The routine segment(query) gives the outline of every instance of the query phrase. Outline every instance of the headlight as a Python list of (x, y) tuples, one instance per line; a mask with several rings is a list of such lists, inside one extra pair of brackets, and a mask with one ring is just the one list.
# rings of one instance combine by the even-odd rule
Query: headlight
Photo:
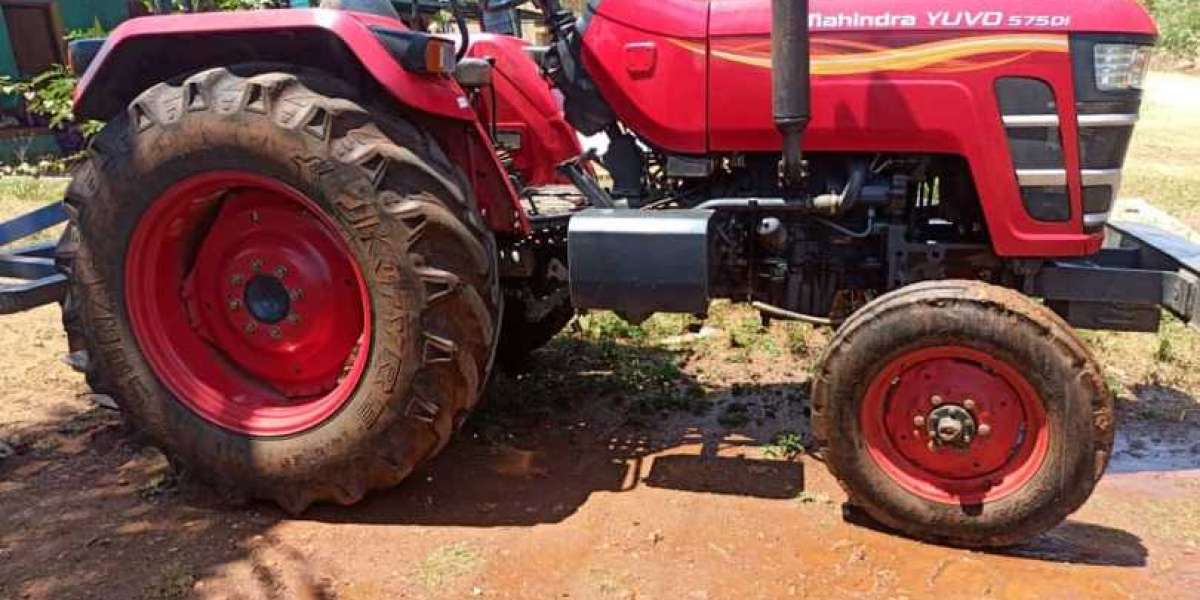
[(1147, 73), (1152, 52), (1152, 46), (1128, 44), (1096, 44), (1095, 49), (1095, 72), (1097, 88), (1102, 91), (1110, 92), (1142, 89)]

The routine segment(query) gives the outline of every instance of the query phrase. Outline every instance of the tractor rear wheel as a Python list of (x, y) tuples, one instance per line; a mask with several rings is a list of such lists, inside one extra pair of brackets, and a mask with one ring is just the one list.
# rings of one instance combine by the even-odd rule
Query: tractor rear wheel
[(90, 366), (130, 420), (152, 438), (176, 464), (232, 494), (273, 500), (296, 513), (317, 501), (357, 502), (370, 490), (394, 485), (439, 451), (479, 398), (495, 353), (500, 306), (495, 243), (462, 176), (429, 135), (415, 125), (368, 110), (336, 79), (280, 73), (240, 74), (234, 69), (213, 69), (144, 92), (99, 135), (67, 194), (75, 238), (65, 254), (71, 274), (70, 313), (81, 326)]
[(1113, 402), (1094, 358), (1065, 322), (1041, 305), (1014, 291), (977, 282), (944, 281), (919, 284), (886, 295), (864, 308), (843, 325), (824, 356), (814, 387), (813, 423), (826, 463), (850, 495), (850, 503), (885, 525), (918, 538), (967, 547), (992, 547), (1016, 544), (1055, 526), (1085, 503), (1107, 465), (1113, 442)]

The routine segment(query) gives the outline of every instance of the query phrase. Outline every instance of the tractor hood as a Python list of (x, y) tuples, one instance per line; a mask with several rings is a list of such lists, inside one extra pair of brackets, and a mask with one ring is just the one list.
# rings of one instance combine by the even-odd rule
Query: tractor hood
[[(1125, 33), (1143, 35), (1157, 35), (1157, 28), (1146, 10), (1134, 0), (1089, 0), (1082, 2), (1047, 2), (1043, 0), (922, 0), (903, 2), (891, 0), (810, 0), (810, 26), (813, 31), (924, 31)], [(588, 0), (589, 12), (648, 32), (680, 38), (701, 38), (707, 32), (715, 36), (753, 36), (770, 34), (771, 0), (654, 0)]]
[[(1145, 9), (1134, 0), (1089, 0), (1085, 2), (1046, 2), (1042, 0), (921, 0), (909, 2), (897, 2), (890, 0), (810, 0), (810, 26), (813, 31), (917, 31), (1115, 33), (1157, 35), (1157, 27)], [(711, 0), (711, 36), (768, 35), (770, 30), (771, 3), (767, 0)], [(604, 0), (617, 3), (625, 0)]]

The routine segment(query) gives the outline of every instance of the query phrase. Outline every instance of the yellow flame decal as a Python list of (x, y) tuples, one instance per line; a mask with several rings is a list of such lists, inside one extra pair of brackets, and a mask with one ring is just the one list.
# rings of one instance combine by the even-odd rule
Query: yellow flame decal
[[(924, 71), (952, 73), (991, 68), (1019, 60), (1034, 52), (1069, 53), (1069, 44), (1067, 36), (1055, 35), (1024, 34), (983, 36), (949, 39), (900, 48), (888, 48), (864, 43), (833, 39), (813, 39), (814, 52), (811, 59), (812, 73), (816, 75), (848, 75), (887, 71)], [(768, 43), (735, 45), (724, 48), (716, 44), (711, 50), (712, 58), (767, 69), (772, 68)], [(698, 54), (706, 54), (706, 44), (673, 39), (676, 45)], [(969, 62), (968, 59), (994, 54), (1014, 54), (1006, 58), (982, 62)], [(843, 49), (864, 50), (859, 52), (838, 52)]]

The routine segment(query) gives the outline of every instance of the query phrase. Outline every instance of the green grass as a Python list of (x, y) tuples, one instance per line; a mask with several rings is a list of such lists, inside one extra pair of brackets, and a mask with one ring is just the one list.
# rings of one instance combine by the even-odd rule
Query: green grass
[(802, 437), (798, 434), (794, 432), (787, 431), (778, 433), (772, 441), (772, 442), (763, 447), (764, 455), (770, 458), (782, 460), (793, 460), (805, 453), (805, 448)]
[(1200, 3), (1195, 0), (1143, 0), (1154, 15), (1161, 30), (1160, 46), (1166, 51), (1177, 56), (1192, 57), (1200, 55)]
[(448, 582), (473, 572), (482, 563), (482, 559), (473, 547), (464, 543), (456, 543), (438, 548), (432, 552), (418, 565), (413, 573), (413, 577), (424, 587), (431, 590), (439, 587)]
[(1200, 109), (1196, 103), (1200, 95), (1200, 77), (1177, 74), (1154, 73), (1150, 77), (1141, 119), (1136, 130), (1127, 163), (1121, 196), (1144, 198), (1200, 231), (1200, 140), (1196, 132), (1200, 130)]

